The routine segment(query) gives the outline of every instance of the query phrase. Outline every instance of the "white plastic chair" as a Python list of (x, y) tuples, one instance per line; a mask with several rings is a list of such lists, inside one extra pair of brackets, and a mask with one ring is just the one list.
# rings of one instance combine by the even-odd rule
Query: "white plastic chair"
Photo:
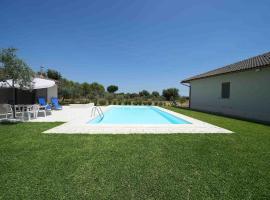
[(15, 118), (19, 117), (18, 116), (19, 114), (22, 120), (24, 116), (24, 111), (23, 113), (24, 109), (24, 105), (15, 105)]
[(11, 105), (9, 104), (0, 104), (0, 116), (4, 116), (4, 119), (8, 119), (10, 114), (11, 116), (13, 115), (13, 111)]
[(41, 106), (37, 104), (36, 105), (35, 103), (34, 108), (36, 112), (36, 119), (38, 117), (38, 113), (43, 113), (45, 118), (47, 116), (46, 112), (46, 108), (43, 106)]

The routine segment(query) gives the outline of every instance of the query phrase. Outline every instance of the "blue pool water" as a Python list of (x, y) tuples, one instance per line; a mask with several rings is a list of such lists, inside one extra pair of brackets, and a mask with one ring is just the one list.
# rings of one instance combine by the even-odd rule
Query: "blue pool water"
[(105, 112), (104, 113), (104, 118), (98, 117), (97, 117), (89, 122), (91, 124), (189, 124), (191, 123), (180, 118), (163, 111), (157, 108), (150, 106), (115, 106), (110, 108)]

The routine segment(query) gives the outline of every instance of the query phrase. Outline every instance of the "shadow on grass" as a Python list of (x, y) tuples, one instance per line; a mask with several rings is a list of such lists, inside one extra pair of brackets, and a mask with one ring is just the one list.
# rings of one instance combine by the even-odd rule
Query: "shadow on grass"
[(251, 119), (246, 118), (233, 115), (226, 114), (222, 113), (206, 111), (194, 109), (189, 108), (185, 107), (180, 107), (172, 106), (168, 106), (171, 108), (180, 109), (190, 111), (199, 112), (207, 114), (209, 114), (219, 117), (225, 117), (234, 119), (243, 121), (250, 122), (254, 123), (261, 124), (265, 125), (270, 126), (270, 122), (266, 121), (257, 120)]
[(17, 124), (22, 123), (22, 121), (16, 120), (7, 119), (3, 119), (1, 120), (0, 121), (0, 125), (16, 125)]

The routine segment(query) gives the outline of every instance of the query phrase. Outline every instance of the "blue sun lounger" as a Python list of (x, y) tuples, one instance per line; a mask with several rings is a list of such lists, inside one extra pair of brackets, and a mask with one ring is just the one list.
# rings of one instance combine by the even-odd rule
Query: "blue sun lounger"
[(51, 110), (51, 106), (48, 104), (46, 102), (45, 98), (41, 97), (39, 97), (38, 100), (39, 105), (45, 109), (46, 110)]
[(52, 108), (56, 110), (62, 110), (62, 107), (59, 103), (58, 98), (53, 98), (55, 97), (51, 98)]

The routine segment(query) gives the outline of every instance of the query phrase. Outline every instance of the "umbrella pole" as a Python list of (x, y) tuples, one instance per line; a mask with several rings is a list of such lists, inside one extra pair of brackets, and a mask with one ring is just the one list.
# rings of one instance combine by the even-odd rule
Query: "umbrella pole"
[(14, 80), (12, 80), (13, 94), (13, 106), (12, 104), (13, 110), (13, 116), (14, 120), (16, 116), (15, 111), (16, 113), (15, 108), (15, 102), (16, 94), (15, 89), (16, 91), (14, 84)]

